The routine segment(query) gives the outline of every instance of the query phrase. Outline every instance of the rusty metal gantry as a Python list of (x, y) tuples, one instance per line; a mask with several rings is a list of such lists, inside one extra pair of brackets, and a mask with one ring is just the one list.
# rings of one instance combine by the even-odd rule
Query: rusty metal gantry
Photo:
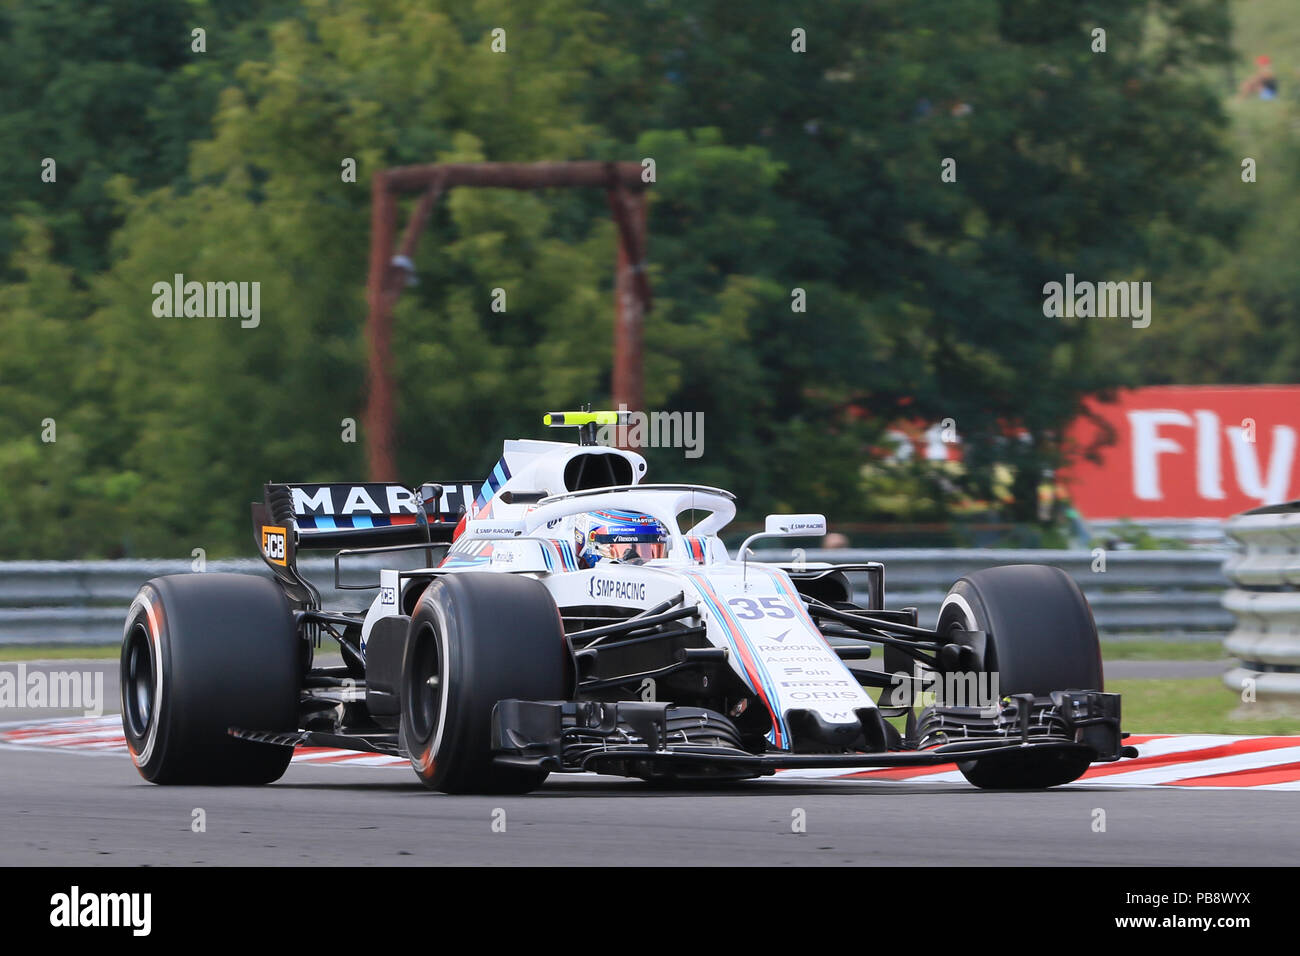
[[(528, 189), (588, 187), (605, 188), (618, 236), (615, 290), (614, 362), (612, 384), (612, 402), (636, 411), (642, 407), (642, 323), (652, 301), (646, 270), (646, 207), (641, 163), (629, 162), (572, 161), (533, 163), (455, 163), (397, 167), (377, 172), (372, 179), (371, 247), (367, 291), (368, 306), (367, 333), (369, 349), (368, 386), (364, 422), (370, 480), (397, 480), (394, 452), (395, 407), (391, 365), (392, 313), (409, 277), (418, 240), (438, 199), (453, 187)], [(397, 203), (399, 195), (421, 194), (396, 248)]]

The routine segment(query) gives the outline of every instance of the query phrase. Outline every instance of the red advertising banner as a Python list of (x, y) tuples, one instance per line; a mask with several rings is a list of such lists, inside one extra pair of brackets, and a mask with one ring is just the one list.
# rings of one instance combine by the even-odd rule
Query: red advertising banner
[[(1078, 459), (1060, 475), (1080, 512), (1088, 519), (1147, 518), (1220, 518), (1263, 505), (1300, 498), (1300, 386), (1158, 386), (1121, 391), (1115, 403), (1089, 402), (1089, 408), (1116, 431), (1116, 443), (1100, 450), (1101, 465)], [(1081, 416), (1068, 433), (1075, 450), (1085, 448), (1101, 434), (1097, 424)]]

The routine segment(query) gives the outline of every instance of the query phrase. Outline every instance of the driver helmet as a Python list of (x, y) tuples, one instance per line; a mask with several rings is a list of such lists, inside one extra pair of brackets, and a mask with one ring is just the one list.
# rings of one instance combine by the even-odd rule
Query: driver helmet
[(589, 569), (603, 561), (642, 564), (647, 561), (664, 557), (667, 552), (667, 531), (661, 523), (651, 516), (635, 512), (610, 509), (580, 515), (575, 525), (576, 548), (581, 564)]

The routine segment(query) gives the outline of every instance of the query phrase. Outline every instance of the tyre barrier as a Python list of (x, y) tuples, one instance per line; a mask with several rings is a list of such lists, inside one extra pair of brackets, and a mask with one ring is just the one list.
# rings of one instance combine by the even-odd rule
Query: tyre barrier
[(1236, 625), (1225, 641), (1225, 649), (1239, 660), (1222, 678), (1227, 686), (1243, 695), (1243, 701), (1270, 704), (1277, 710), (1300, 714), (1300, 502), (1241, 514), (1228, 521), (1227, 533), (1242, 549), (1224, 568), (1231, 585), (1223, 597), (1224, 607), (1236, 616)]

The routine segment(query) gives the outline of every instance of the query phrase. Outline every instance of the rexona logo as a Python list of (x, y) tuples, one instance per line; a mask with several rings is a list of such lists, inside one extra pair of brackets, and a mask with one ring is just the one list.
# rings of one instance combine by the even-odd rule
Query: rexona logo
[(75, 884), (68, 893), (56, 893), (51, 898), (50, 926), (61, 928), (98, 927), (123, 927), (132, 929), (134, 936), (148, 936), (151, 931), (151, 910), (152, 898), (150, 893), (82, 893)]
[(262, 549), (268, 561), (281, 566), (287, 566), (287, 528), (271, 526), (262, 526)]
[(637, 601), (645, 601), (646, 587), (644, 583), (633, 582), (606, 578), (593, 577), (589, 583), (589, 593), (592, 598)]

